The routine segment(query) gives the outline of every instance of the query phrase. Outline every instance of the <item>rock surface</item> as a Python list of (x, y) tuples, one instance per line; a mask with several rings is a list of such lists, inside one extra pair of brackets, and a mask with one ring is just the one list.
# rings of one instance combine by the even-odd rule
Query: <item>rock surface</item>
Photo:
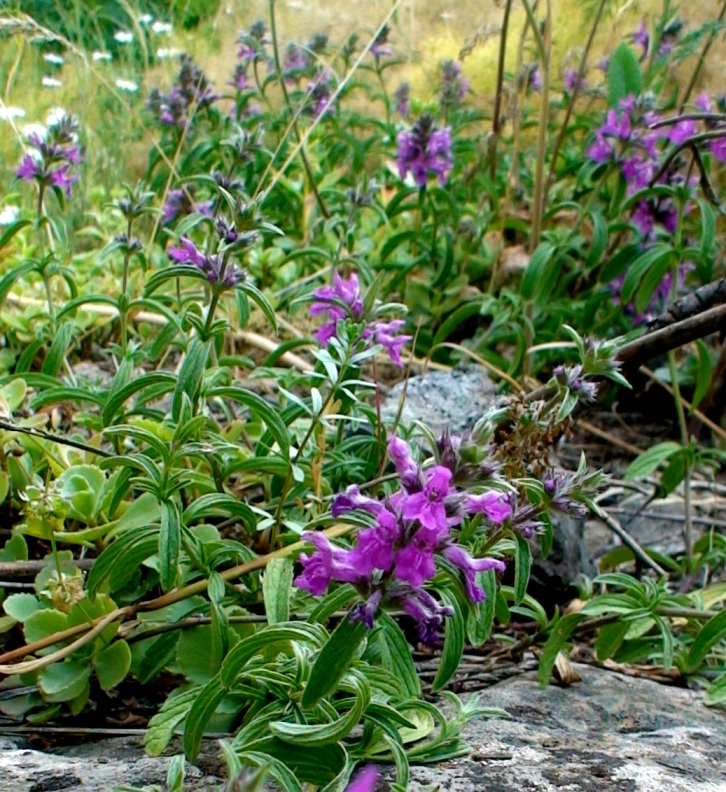
[[(438, 765), (413, 767), (411, 773), (410, 792), (475, 792), (726, 792), (726, 722), (723, 711), (704, 707), (700, 694), (587, 666), (575, 665), (582, 681), (568, 688), (540, 688), (532, 671), (499, 683), (479, 694), (481, 705), (505, 708), (513, 719), (479, 720), (466, 725), (463, 735), (472, 747), (471, 756)], [(110, 792), (119, 784), (138, 787), (164, 783), (169, 760), (145, 758), (139, 738), (119, 738), (98, 741), (45, 753), (15, 747), (0, 740), (0, 792)], [(209, 742), (199, 768), (187, 767), (187, 791), (215, 790), (223, 775), (213, 742)], [(389, 787), (384, 780), (377, 789)]]

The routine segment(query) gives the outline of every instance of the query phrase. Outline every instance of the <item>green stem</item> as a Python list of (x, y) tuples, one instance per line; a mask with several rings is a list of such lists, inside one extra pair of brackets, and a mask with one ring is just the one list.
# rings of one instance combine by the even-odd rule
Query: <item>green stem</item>
[[(269, 0), (270, 29), (274, 61), (285, 104), (291, 116), (291, 125), (298, 142), (301, 143), (302, 137), (297, 122), (297, 116), (293, 109), (281, 66), (275, 16), (275, 0)], [(330, 215), (319, 193), (305, 149), (301, 146), (300, 151), (303, 164), (310, 186), (321, 212), (325, 219), (329, 219)]]
[(496, 173), (496, 155), (497, 143), (500, 130), (500, 120), (503, 90), (503, 85), (505, 66), (505, 58), (509, 21), (512, 4), (512, 0), (506, 0), (504, 14), (500, 36), (495, 101), (492, 122), (492, 128), (489, 152), (489, 172), (491, 181), (495, 183)]

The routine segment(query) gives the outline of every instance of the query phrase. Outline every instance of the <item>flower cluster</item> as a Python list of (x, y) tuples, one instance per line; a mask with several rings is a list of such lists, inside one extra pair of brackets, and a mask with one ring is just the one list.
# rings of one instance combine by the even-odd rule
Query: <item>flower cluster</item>
[(469, 81), (461, 75), (461, 62), (450, 60), (446, 60), (441, 63), (441, 83), (439, 87), (440, 99), (442, 111), (445, 114), (459, 105), (464, 98), (469, 88)]
[(80, 164), (82, 160), (80, 148), (77, 143), (78, 121), (64, 113), (53, 119), (47, 130), (42, 127), (30, 131), (27, 140), (30, 149), (24, 156), (20, 165), (16, 170), (16, 177), (24, 181), (35, 181), (42, 191), (49, 187), (58, 189), (70, 197), (73, 184), (78, 181), (79, 176), (71, 171), (72, 166)]
[(357, 275), (353, 272), (347, 280), (335, 271), (333, 277), (334, 281), (333, 285), (324, 287), (313, 292), (314, 301), (310, 308), (310, 316), (327, 315), (327, 320), (314, 335), (321, 344), (326, 344), (337, 335), (339, 322), (349, 319), (357, 323), (364, 323), (361, 339), (367, 345), (380, 344), (389, 354), (393, 362), (399, 366), (403, 366), (400, 354), (402, 347), (413, 337), (406, 335), (397, 335), (404, 325), (404, 320), (399, 319), (386, 322), (364, 316), (364, 307)]
[(398, 135), (397, 163), (399, 174), (403, 180), (410, 171), (417, 186), (423, 188), (431, 175), (437, 176), (441, 186), (445, 185), (453, 164), (451, 127), (439, 128), (430, 114), (423, 114), (416, 122), (411, 130), (403, 130)]
[(332, 581), (350, 583), (357, 588), (363, 599), (350, 616), (372, 627), (375, 614), (383, 604), (395, 604), (415, 620), (422, 640), (429, 642), (435, 639), (439, 628), (450, 611), (439, 603), (423, 586), (436, 575), (435, 557), (441, 557), (460, 570), (467, 595), (472, 602), (481, 602), (486, 594), (477, 583), (476, 574), (491, 569), (504, 571), (504, 562), (493, 558), (474, 558), (453, 540), (452, 531), (468, 515), (480, 514), (493, 526), (499, 526), (513, 514), (509, 495), (494, 489), (475, 495), (458, 489), (451, 483), (456, 471), (442, 463), (424, 470), (414, 462), (408, 445), (398, 437), (392, 437), (388, 444), (388, 452), (398, 474), (400, 489), (382, 501), (366, 497), (355, 484), (334, 500), (332, 514), (336, 518), (352, 511), (365, 512), (373, 518), (374, 526), (358, 531), (356, 545), (350, 549), (336, 548), (323, 533), (309, 533), (304, 535), (316, 548), (312, 554), (299, 557), (304, 570), (295, 580), (296, 585), (316, 596), (322, 595)]
[(377, 65), (383, 57), (389, 57), (394, 53), (389, 41), (390, 29), (389, 25), (384, 25), (379, 32), (372, 43), (369, 51), (373, 56)]
[(156, 88), (152, 89), (147, 101), (147, 107), (156, 114), (160, 123), (164, 125), (183, 128), (187, 125), (190, 115), (195, 110), (211, 106), (218, 98), (203, 71), (197, 66), (189, 55), (181, 54), (181, 65), (176, 82), (165, 95)]
[(215, 253), (202, 253), (189, 238), (182, 235), (179, 246), (171, 246), (168, 251), (169, 256), (175, 263), (191, 265), (203, 272), (210, 284), (221, 289), (234, 287), (246, 280), (246, 272), (238, 267), (232, 259), (232, 253), (235, 248), (246, 247), (253, 243), (258, 235), (256, 231), (241, 232), (224, 217), (218, 217), (215, 223), (216, 236), (219, 242)]
[[(625, 313), (631, 315), (634, 327), (651, 321), (664, 312), (672, 300), (674, 287), (673, 280), (673, 271), (668, 271), (654, 291), (646, 308), (642, 312), (638, 312), (632, 302), (625, 306)], [(694, 269), (694, 264), (690, 262), (683, 262), (678, 267), (676, 284), (678, 291), (682, 290), (688, 273)], [(625, 272), (611, 281), (610, 287), (615, 304), (621, 304), (620, 294), (625, 280)]]
[[(719, 121), (714, 119), (705, 121), (706, 129), (712, 131), (723, 130), (723, 137), (716, 138), (708, 141), (706, 145), (708, 149), (715, 159), (726, 165), (726, 121), (723, 120)], [(704, 113), (712, 113), (716, 112), (722, 115), (726, 114), (726, 95), (722, 95), (717, 98), (715, 102), (715, 106), (708, 94), (703, 93), (696, 98), (695, 105), (698, 110)]]
[[(608, 111), (605, 121), (595, 132), (595, 141), (585, 152), (592, 162), (614, 164), (619, 170), (627, 185), (628, 194), (632, 195), (650, 186), (657, 177), (658, 183), (671, 186), (685, 186), (691, 190), (697, 184), (697, 179), (687, 179), (680, 171), (677, 163), (665, 173), (659, 176), (660, 156), (664, 146), (669, 143), (678, 145), (696, 132), (695, 121), (686, 118), (671, 125), (653, 127), (662, 118), (648, 106), (647, 100), (639, 101), (632, 95), (620, 101), (618, 109), (612, 108)], [(657, 226), (662, 226), (667, 233), (674, 233), (678, 222), (678, 209), (669, 197), (654, 196), (638, 201), (631, 219), (646, 243), (653, 241)], [(683, 211), (689, 211), (687, 204)]]

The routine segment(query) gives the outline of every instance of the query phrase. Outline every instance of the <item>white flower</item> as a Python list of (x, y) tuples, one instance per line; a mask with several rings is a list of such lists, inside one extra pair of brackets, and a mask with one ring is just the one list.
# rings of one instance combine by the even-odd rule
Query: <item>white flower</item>
[(94, 62), (105, 61), (109, 61), (113, 59), (111, 53), (102, 51), (93, 51), (92, 58)]
[(138, 16), (138, 22), (143, 25), (148, 25), (153, 22), (154, 18), (151, 14), (145, 13)]
[(11, 120), (15, 118), (25, 118), (26, 112), (23, 108), (13, 107), (6, 107), (0, 107), (0, 120)]
[(57, 54), (53, 53), (44, 53), (42, 56), (43, 60), (49, 63), (54, 65), (59, 66), (63, 65), (64, 61), (63, 57)]
[(52, 88), (56, 88), (61, 87), (62, 84), (61, 81), (50, 77), (44, 76), (41, 82), (44, 87)]
[(177, 48), (157, 48), (156, 54), (159, 59), (165, 59), (177, 56), (181, 54), (181, 50)]
[(123, 91), (130, 92), (136, 92), (139, 86), (135, 82), (123, 79), (117, 79), (115, 82), (116, 87)]
[(7, 205), (0, 209), (0, 226), (9, 225), (13, 223), (19, 219), (20, 211), (18, 207), (14, 205)]
[(68, 115), (65, 109), (61, 107), (52, 107), (48, 112), (46, 119), (46, 123), (48, 127), (56, 125), (64, 119)]
[(114, 33), (114, 39), (119, 43), (131, 43), (134, 39), (134, 34), (127, 31), (119, 30)]
[(172, 30), (172, 25), (169, 23), (165, 23), (158, 20), (151, 25), (152, 32), (158, 35), (166, 34), (170, 34)]
[(44, 125), (37, 123), (31, 123), (23, 126), (21, 131), (24, 137), (27, 139), (33, 134), (42, 140), (45, 140), (47, 136), (47, 129)]

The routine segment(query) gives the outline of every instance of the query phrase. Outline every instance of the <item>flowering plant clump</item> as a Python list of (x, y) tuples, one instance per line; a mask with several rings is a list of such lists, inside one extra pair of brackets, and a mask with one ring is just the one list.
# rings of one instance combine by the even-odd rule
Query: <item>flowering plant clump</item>
[(388, 353), (394, 363), (400, 367), (403, 365), (400, 354), (404, 345), (412, 340), (412, 336), (398, 334), (405, 324), (405, 320), (397, 319), (386, 322), (379, 319), (374, 315), (366, 317), (357, 274), (353, 272), (347, 280), (335, 270), (333, 276), (334, 285), (324, 287), (313, 292), (314, 301), (310, 308), (310, 316), (327, 315), (328, 320), (316, 331), (315, 336), (320, 343), (326, 344), (337, 335), (340, 322), (348, 319), (362, 326), (360, 338), (366, 347), (376, 344), (381, 345)]
[[(399, 489), (383, 501), (367, 498), (355, 484), (333, 501), (332, 514), (337, 518), (353, 511), (361, 511), (375, 518), (375, 526), (359, 531), (355, 547), (349, 550), (337, 548), (322, 533), (309, 533), (304, 536), (316, 546), (315, 552), (300, 557), (304, 570), (295, 580), (296, 585), (317, 596), (324, 593), (333, 580), (353, 584), (365, 600), (353, 610), (351, 617), (372, 627), (376, 612), (384, 605), (396, 605), (415, 620), (422, 641), (434, 641), (444, 618), (453, 612), (447, 606), (443, 606), (422, 586), (436, 575), (436, 557), (444, 558), (461, 571), (467, 595), (472, 603), (481, 602), (486, 595), (476, 582), (476, 574), (491, 569), (503, 572), (506, 565), (501, 560), (487, 557), (474, 558), (453, 540), (452, 530), (467, 516), (480, 513), (490, 527), (500, 526), (514, 512), (507, 492), (492, 490), (473, 495), (452, 485), (454, 459), (450, 457), (443, 463), (424, 470), (414, 462), (408, 445), (398, 437), (392, 437), (387, 447), (399, 478)], [(461, 442), (450, 438), (453, 447)]]
[(78, 120), (64, 113), (50, 124), (45, 134), (39, 130), (30, 132), (28, 139), (29, 150), (24, 156), (20, 165), (16, 170), (16, 177), (24, 181), (35, 182), (42, 192), (49, 187), (57, 190), (70, 198), (73, 185), (79, 180), (79, 174), (72, 172), (72, 167), (80, 164), (82, 160), (81, 151), (78, 141)]
[(205, 74), (194, 62), (188, 54), (181, 54), (181, 64), (176, 82), (165, 95), (157, 88), (152, 89), (147, 100), (147, 107), (155, 113), (160, 123), (165, 126), (184, 128), (188, 123), (192, 113), (209, 107), (219, 99), (218, 95), (214, 91)]

